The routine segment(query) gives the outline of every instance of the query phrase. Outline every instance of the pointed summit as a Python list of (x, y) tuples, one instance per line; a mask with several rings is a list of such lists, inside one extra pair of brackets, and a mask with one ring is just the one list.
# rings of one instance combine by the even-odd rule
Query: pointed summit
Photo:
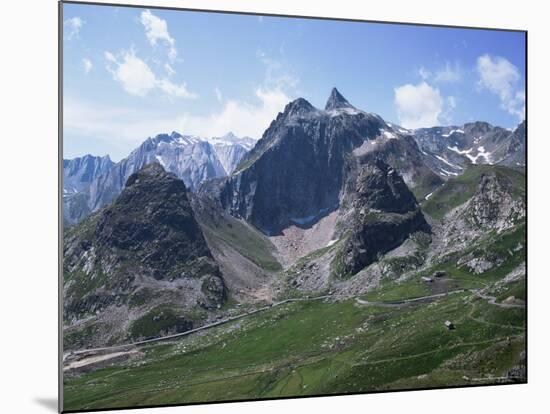
[(340, 93), (336, 88), (333, 88), (330, 95), (325, 107), (325, 110), (328, 111), (341, 108), (354, 108)]
[(287, 104), (284, 110), (284, 114), (288, 116), (301, 116), (313, 111), (315, 111), (315, 109), (306, 99), (302, 98), (298, 98), (293, 101)]
[(231, 131), (230, 131), (223, 136), (221, 137), (227, 140), (238, 140), (239, 138)]

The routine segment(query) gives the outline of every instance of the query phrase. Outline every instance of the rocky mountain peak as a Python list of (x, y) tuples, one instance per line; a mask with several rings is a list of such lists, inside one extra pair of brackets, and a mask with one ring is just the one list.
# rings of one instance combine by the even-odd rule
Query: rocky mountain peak
[(325, 110), (328, 111), (336, 109), (345, 108), (354, 108), (354, 106), (349, 103), (341, 94), (335, 87), (332, 90), (330, 95), (325, 106)]
[[(140, 170), (129, 177), (126, 183), (126, 188), (139, 185), (142, 186), (149, 184), (156, 181), (164, 181), (168, 182), (173, 180), (180, 181), (182, 185), (183, 181), (177, 179), (177, 177), (173, 174), (166, 172), (162, 166), (158, 162), (154, 162), (145, 166)], [(181, 189), (186, 192), (185, 186), (184, 184)]]
[(221, 137), (227, 140), (232, 140), (234, 141), (240, 139), (231, 131), (230, 131)]
[(64, 236), (64, 273), (71, 276), (70, 282), (64, 285), (64, 314), (66, 318), (80, 318), (86, 315), (95, 315), (97, 328), (103, 333), (86, 338), (93, 343), (104, 345), (108, 339), (124, 340), (141, 338), (149, 334), (131, 329), (133, 325), (114, 328), (108, 321), (112, 312), (121, 306), (138, 302), (142, 304), (133, 310), (129, 319), (143, 317), (151, 318), (150, 314), (159, 303), (179, 316), (166, 326), (160, 326), (157, 335), (184, 331), (194, 326), (185, 315), (188, 310), (192, 312), (199, 307), (205, 309), (219, 308), (226, 298), (226, 287), (218, 266), (213, 257), (192, 209), (184, 183), (174, 175), (166, 172), (160, 164), (155, 163), (147, 165), (130, 176), (122, 193), (112, 204), (100, 210), (69, 229)]
[(95, 229), (95, 235), (100, 241), (102, 246), (110, 246), (139, 255), (140, 262), (148, 265), (155, 270), (154, 274), (155, 278), (164, 277), (173, 272), (175, 264), (203, 256), (211, 256), (193, 214), (184, 183), (173, 174), (166, 172), (160, 164), (152, 162), (130, 176), (123, 191), (113, 204), (100, 212)]
[(486, 134), (493, 129), (492, 125), (486, 122), (482, 121), (475, 121), (477, 122), (466, 123), (463, 128), (465, 132), (476, 136), (480, 136)]
[(351, 178), (351, 196), (353, 200), (353, 208), (350, 215), (342, 225), (349, 226), (350, 235), (343, 247), (342, 254), (336, 261), (335, 267), (341, 270), (340, 276), (346, 276), (353, 275), (377, 260), (380, 255), (384, 254), (400, 245), (412, 234), (416, 232), (423, 232), (427, 233), (431, 231), (413, 195), (398, 172), (381, 159), (373, 159), (357, 166), (359, 170)]
[(298, 98), (286, 105), (284, 110), (284, 114), (288, 116), (286, 117), (301, 116), (316, 110), (316, 108), (304, 98)]
[(110, 159), (109, 155), (101, 156), (97, 156), (86, 154), (86, 155), (72, 159), (63, 159), (63, 176), (64, 196), (80, 191), (88, 185), (95, 179), (108, 171), (114, 166), (114, 162)]
[(526, 123), (524, 119), (520, 124), (519, 123), (514, 132), (517, 133), (525, 135), (526, 125)]

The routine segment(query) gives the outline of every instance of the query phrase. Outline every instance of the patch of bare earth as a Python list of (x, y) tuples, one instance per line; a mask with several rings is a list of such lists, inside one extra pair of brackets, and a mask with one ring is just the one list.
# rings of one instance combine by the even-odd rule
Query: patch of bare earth
[(224, 279), (230, 292), (234, 292), (239, 302), (252, 303), (261, 300), (271, 301), (272, 296), (270, 282), (271, 278), (269, 274), (253, 262), (242, 255), (226, 242), (216, 238), (209, 233), (205, 233), (206, 238), (213, 255), (220, 267), (222, 274), (231, 276)]
[(129, 358), (134, 355), (138, 354), (139, 351), (136, 349), (130, 349), (132, 350), (114, 352), (103, 354), (98, 354), (86, 356), (76, 359), (66, 363), (63, 369), (64, 372), (77, 370), (83, 370), (87, 368), (91, 368), (92, 366), (103, 365), (109, 362), (118, 362)]
[(300, 258), (312, 252), (328, 245), (331, 241), (333, 236), (338, 215), (338, 211), (333, 211), (308, 227), (300, 227), (296, 225), (292, 225), (282, 231), (283, 234), (269, 237), (270, 241), (274, 244), (277, 250), (277, 258), (282, 264), (284, 268), (288, 268)]

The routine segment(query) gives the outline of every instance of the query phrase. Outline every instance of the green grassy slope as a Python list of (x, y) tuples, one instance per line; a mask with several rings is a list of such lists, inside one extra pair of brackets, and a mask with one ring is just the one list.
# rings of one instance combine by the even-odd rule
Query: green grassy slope
[(238, 220), (231, 217), (226, 217), (215, 224), (203, 223), (203, 231), (212, 238), (221, 240), (227, 243), (235, 249), (241, 254), (262, 268), (269, 271), (277, 271), (282, 268), (280, 264), (274, 256), (272, 252), (276, 249), (267, 238), (263, 234)]
[[(352, 299), (339, 303), (310, 302), (290, 304), (250, 318), (245, 329), (237, 332), (221, 328), (212, 331), (184, 350), (186, 339), (175, 344), (151, 346), (145, 350), (146, 357), (138, 364), (106, 368), (67, 380), (65, 384), (65, 409), (80, 409), (131, 406), (300, 395), (310, 395), (345, 392), (372, 391), (393, 387), (401, 388), (469, 384), (463, 377), (486, 378), (490, 375), (503, 376), (517, 361), (524, 344), (524, 312), (520, 309), (501, 309), (469, 294), (456, 294), (436, 301), (428, 306), (421, 304), (398, 308), (359, 305)], [(446, 319), (452, 320), (457, 328), (451, 332), (442, 324)]]
[[(403, 283), (384, 279), (380, 288), (358, 298), (351, 298), (338, 302), (316, 300), (288, 303), (168, 344), (149, 345), (140, 349), (144, 355), (141, 359), (65, 378), (65, 409), (69, 410), (275, 397), (460, 385), (493, 383), (520, 362), (520, 354), (525, 348), (525, 310), (521, 308), (504, 308), (489, 303), (468, 290), (419, 302), (388, 306), (384, 303), (460, 289), (490, 288), (525, 259), (523, 249), (507, 255), (500, 265), (480, 275), (469, 273), (467, 267), (455, 267), (455, 257), (422, 271)], [(477, 247), (496, 252), (505, 251), (521, 238), (523, 226), (519, 225), (517, 229), (499, 236), (490, 236)], [(499, 301), (510, 295), (524, 296), (524, 278), (500, 288)], [(422, 283), (421, 276), (441, 268), (447, 272), (436, 292), (433, 284)], [(457, 327), (449, 331), (443, 324), (450, 319)], [(375, 302), (369, 305), (364, 300)]]

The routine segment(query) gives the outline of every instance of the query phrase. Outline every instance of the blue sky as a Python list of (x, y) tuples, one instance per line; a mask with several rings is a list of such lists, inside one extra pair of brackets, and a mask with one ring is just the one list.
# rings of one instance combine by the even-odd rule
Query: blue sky
[(88, 153), (99, 155), (109, 154), (115, 160), (120, 160), (149, 136), (174, 130), (185, 134), (219, 136), (229, 132), (259, 138), (276, 114), (292, 99), (303, 97), (322, 109), (332, 87), (336, 86), (351, 103), (360, 109), (381, 115), (386, 120), (410, 128), (463, 123), (479, 119), (511, 129), (524, 117), (525, 66), (524, 33), (415, 26), (237, 15), (105, 6), (65, 4), (63, 30), (64, 75), (64, 158), (70, 158)]

